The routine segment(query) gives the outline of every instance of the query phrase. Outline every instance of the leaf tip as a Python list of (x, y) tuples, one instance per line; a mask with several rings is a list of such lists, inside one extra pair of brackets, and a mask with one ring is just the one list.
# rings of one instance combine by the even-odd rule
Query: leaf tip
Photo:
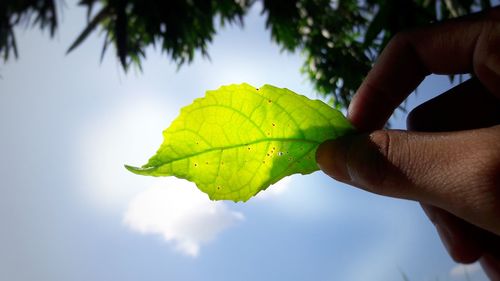
[(141, 168), (139, 168), (125, 164), (124, 167), (129, 171), (134, 173), (138, 170)]
[(142, 175), (149, 175), (151, 170), (155, 168), (151, 167), (145, 168), (140, 167), (136, 167), (128, 165), (125, 164), (124, 167), (129, 171), (135, 174)]

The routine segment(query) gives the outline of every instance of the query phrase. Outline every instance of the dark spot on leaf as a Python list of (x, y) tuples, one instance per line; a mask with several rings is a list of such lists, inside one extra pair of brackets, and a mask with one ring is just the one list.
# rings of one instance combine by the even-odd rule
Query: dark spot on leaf
[(197, 167), (197, 165), (199, 164), (195, 163), (194, 166)]
[(268, 103), (272, 103), (272, 99), (271, 101), (269, 98)]
[(275, 125), (275, 123), (272, 123), (273, 128)]

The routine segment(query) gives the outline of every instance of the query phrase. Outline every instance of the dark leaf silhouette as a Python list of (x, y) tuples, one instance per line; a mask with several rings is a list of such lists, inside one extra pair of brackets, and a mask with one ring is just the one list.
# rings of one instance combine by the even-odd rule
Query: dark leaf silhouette
[(77, 38), (72, 45), (68, 48), (67, 53), (68, 53), (72, 52), (75, 48), (79, 46), (96, 27), (98, 27), (98, 24), (106, 18), (108, 10), (105, 8), (103, 8), (88, 24), (87, 26)]
[[(216, 0), (176, 0), (166, 1), (144, 0), (80, 0), (79, 5), (86, 9), (88, 21), (87, 25), (69, 48), (68, 52), (74, 51), (90, 34), (99, 30), (104, 32), (101, 60), (111, 44), (115, 47), (117, 56), (125, 71), (133, 64), (141, 69), (141, 62), (145, 59), (146, 47), (156, 46), (180, 67), (186, 63), (192, 62), (197, 53), (208, 59), (208, 47), (220, 25), (233, 24), (243, 25), (245, 15), (252, 6), (259, 2), (269, 30), (274, 41), (285, 51), (299, 51), (306, 55), (302, 71), (313, 83), (317, 92), (329, 97), (333, 105), (338, 108), (347, 107), (354, 93), (382, 49), (396, 33), (442, 20), (448, 19), (491, 7), (491, 0), (456, 0), (450, 1), (428, 0)], [(14, 28), (23, 22), (49, 30), (52, 37), (58, 27), (57, 6), (64, 3), (54, 0), (2, 0), (0, 4), (0, 54), (4, 60), (18, 56)], [(99, 7), (100, 11), (94, 14), (94, 7)]]

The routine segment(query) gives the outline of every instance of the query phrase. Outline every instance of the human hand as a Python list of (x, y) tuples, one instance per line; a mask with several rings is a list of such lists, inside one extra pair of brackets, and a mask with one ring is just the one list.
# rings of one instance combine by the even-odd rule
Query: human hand
[[(320, 146), (317, 152), (317, 162), (325, 173), (341, 181), (378, 194), (414, 200), (420, 202), (439, 233), (451, 256), (458, 262), (469, 263), (480, 259), (483, 267), (492, 280), (500, 280), (500, 124), (500, 41), (500, 9), (496, 8), (487, 12), (400, 34), (389, 43), (359, 89), (349, 109), (349, 119), (364, 135), (348, 137), (326, 142)], [(418, 85), (429, 73), (444, 74), (472, 73), (475, 77), (413, 110), (408, 117), (408, 131), (380, 130), (394, 110)]]

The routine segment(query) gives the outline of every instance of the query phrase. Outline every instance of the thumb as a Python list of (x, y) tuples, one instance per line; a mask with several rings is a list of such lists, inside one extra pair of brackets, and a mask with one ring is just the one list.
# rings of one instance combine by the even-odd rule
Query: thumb
[[(399, 131), (380, 130), (367, 135), (350, 136), (325, 142), (318, 148), (316, 156), (319, 167), (328, 175), (338, 180), (364, 189), (372, 192), (389, 196), (416, 199), (426, 194), (416, 189), (417, 184), (421, 190), (422, 175), (427, 174), (426, 168), (428, 168), (430, 163), (434, 164), (436, 157), (435, 153), (431, 151), (436, 145), (430, 146), (427, 141), (422, 141), (428, 139), (427, 135), (421, 134), (415, 135), (409, 132)], [(414, 141), (417, 136), (421, 141)], [(421, 165), (416, 165), (418, 161)]]
[[(489, 218), (498, 211), (498, 205), (493, 198), (497, 198), (498, 172), (500, 161), (498, 138), (500, 131), (500, 126), (484, 129), (444, 133), (426, 133), (390, 130), (380, 130), (367, 135), (351, 136), (325, 142), (318, 148), (316, 156), (319, 167), (328, 175), (338, 180), (378, 194), (414, 200), (433, 205), (449, 211), (458, 216), (484, 227), (484, 223), (490, 224), (486, 229), (491, 229), (492, 225), (484, 218), (477, 218), (489, 212)], [(500, 232), (498, 228), (493, 232)]]

